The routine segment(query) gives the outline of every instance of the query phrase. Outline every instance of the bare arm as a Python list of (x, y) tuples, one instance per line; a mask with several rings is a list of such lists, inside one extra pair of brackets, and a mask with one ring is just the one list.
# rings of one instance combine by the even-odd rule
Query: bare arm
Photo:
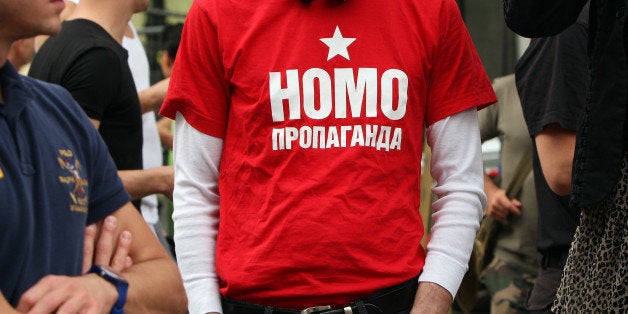
[(90, 120), (96, 129), (99, 130), (100, 124), (101, 122), (98, 120), (90, 118)]
[(421, 282), (417, 291), (413, 307), (411, 314), (431, 314), (448, 313), (450, 306), (453, 301), (452, 297), (448, 290), (435, 283), (429, 282)]
[(132, 259), (134, 264), (121, 273), (129, 282), (128, 300), (125, 309), (130, 313), (186, 313), (187, 302), (180, 274), (176, 265), (158, 241), (141, 216), (130, 202), (113, 214), (118, 220), (119, 230), (128, 230), (133, 236), (133, 240), (129, 255)]
[(169, 84), (170, 78), (165, 78), (148, 88), (138, 93), (138, 95), (142, 112), (143, 113), (159, 109), (165, 98)]
[[(118, 173), (123, 182), (124, 187), (134, 200), (153, 194), (163, 194), (172, 200), (172, 193), (174, 186), (174, 169), (170, 166), (163, 166), (141, 170), (119, 170)], [(90, 119), (93, 125), (99, 130), (100, 120)]]
[[(186, 313), (186, 298), (179, 273), (175, 264), (160, 244), (135, 208), (131, 203), (127, 203), (113, 214), (117, 221), (119, 229), (115, 235), (111, 234), (112, 238), (120, 237), (119, 230), (125, 230), (134, 236), (128, 255), (132, 258), (134, 264), (121, 272), (123, 277), (129, 282), (129, 288), (125, 310), (131, 313)], [(23, 294), (18, 305), (17, 310), (34, 314), (55, 313), (83, 313), (94, 314), (108, 312), (118, 298), (118, 293), (114, 286), (97, 275), (91, 273), (80, 276), (71, 277), (50, 275), (45, 277)]]
[[(132, 260), (128, 255), (132, 241), (132, 236), (129, 231), (125, 231), (119, 232), (117, 219), (113, 216), (108, 216), (101, 222), (91, 224), (85, 228), (85, 232), (83, 262), (83, 273), (87, 273), (90, 268), (95, 264), (108, 266), (117, 272), (121, 272), (132, 265)], [(120, 235), (116, 238), (118, 231)]]
[[(117, 292), (109, 285), (105, 285), (96, 277), (91, 275), (78, 277), (56, 276), (48, 276), (39, 282), (23, 296), (18, 305), (19, 309), (36, 313), (43, 313), (81, 310), (86, 313), (106, 313), (116, 299)], [(114, 216), (109, 216), (103, 221), (86, 226), (85, 232), (84, 247), (83, 275), (87, 272), (93, 264), (106, 265), (119, 272), (132, 265), (132, 261), (128, 254), (131, 244), (131, 234), (127, 231), (120, 232), (116, 242), (117, 220)], [(17, 310), (13, 310), (2, 295), (0, 306), (0, 313), (17, 313)], [(105, 297), (106, 301), (102, 301), (101, 297)]]
[(162, 146), (172, 150), (173, 147), (173, 138), (172, 125), (174, 121), (171, 118), (164, 117), (157, 122), (157, 127), (162, 145)]
[[(141, 170), (119, 170), (118, 174), (122, 180), (125, 188), (133, 200), (154, 194), (163, 194), (172, 200), (172, 193), (174, 186), (174, 172), (172, 166), (159, 167)], [(142, 109), (142, 113), (159, 108), (166, 95), (169, 79), (164, 79), (146, 90), (138, 94)], [(95, 119), (89, 119), (97, 130), (99, 129), (100, 121)]]
[(118, 175), (119, 175), (127, 192), (130, 194), (132, 199), (138, 199), (145, 196), (155, 194), (163, 194), (172, 200), (172, 193), (174, 186), (174, 172), (172, 166), (162, 166), (153, 168), (141, 170), (124, 170), (118, 171)]
[(542, 131), (535, 136), (536, 145), (543, 174), (551, 190), (558, 195), (567, 195), (571, 193), (572, 168), (575, 149), (576, 133), (565, 129), (556, 124), (550, 124)]
[(492, 180), (488, 175), (484, 174), (484, 187), (485, 195), (486, 193), (488, 199), (490, 199), (490, 196), (496, 192), (499, 188), (498, 186), (494, 184)]
[(1, 292), (0, 295), (0, 313), (5, 313), (9, 314), (20, 313), (11, 306), (8, 302), (5, 297)]

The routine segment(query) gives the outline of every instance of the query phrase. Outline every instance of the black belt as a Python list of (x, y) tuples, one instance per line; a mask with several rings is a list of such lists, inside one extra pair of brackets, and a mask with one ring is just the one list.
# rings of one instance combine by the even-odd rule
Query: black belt
[(395, 286), (378, 291), (367, 297), (355, 301), (344, 307), (333, 308), (327, 305), (310, 307), (302, 310), (294, 310), (255, 304), (241, 301), (222, 298), (222, 305), (224, 314), (370, 314), (375, 313), (380, 314), (397, 313), (411, 308), (413, 304), (418, 286), (418, 277), (414, 278)]
[(566, 263), (569, 251), (568, 250), (554, 250), (542, 252), (541, 265), (544, 269), (546, 268), (563, 269)]

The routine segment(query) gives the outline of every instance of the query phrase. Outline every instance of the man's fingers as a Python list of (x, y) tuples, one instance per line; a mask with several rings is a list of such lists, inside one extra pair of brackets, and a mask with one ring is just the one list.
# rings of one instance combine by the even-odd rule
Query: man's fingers
[(132, 266), (133, 265), (133, 261), (131, 257), (129, 256), (128, 255), (125, 259), (125, 268), (128, 268)]
[(498, 207), (501, 209), (503, 209), (511, 206), (512, 205), (511, 200), (504, 195), (503, 195), (496, 200), (496, 207)]
[(521, 211), (520, 208), (522, 205), (522, 204), (519, 200), (515, 199), (512, 199), (510, 208), (509, 209), (510, 213), (514, 214), (515, 215), (521, 215)]
[(506, 219), (508, 215), (512, 214), (517, 215), (521, 214), (520, 208), (521, 202), (515, 199), (510, 200), (504, 195), (496, 199), (493, 205), (496, 216), (497, 214), (501, 218), (500, 220)]
[(96, 224), (91, 224), (86, 227), (85, 232), (84, 247), (83, 262), (82, 273), (86, 273), (91, 267), (93, 262), (94, 246), (95, 241), (97, 232), (97, 228)]
[(522, 203), (517, 199), (513, 198), (512, 200), (512, 204), (517, 207), (521, 207), (522, 205)]
[[(57, 276), (50, 275), (43, 278), (33, 286), (23, 293), (16, 308), (19, 312), (38, 313), (54, 313), (59, 304), (48, 297), (49, 294), (54, 292), (58, 280)], [(41, 301), (49, 302), (45, 304)], [(48, 312), (44, 311), (49, 308)]]
[(96, 249), (94, 259), (94, 264), (101, 265), (110, 265), (111, 259), (114, 253), (114, 246), (115, 236), (117, 229), (117, 221), (116, 217), (112, 216), (107, 216), (102, 225), (99, 238), (96, 245)]
[(124, 270), (127, 266), (127, 260), (128, 254), (130, 250), (132, 239), (131, 233), (128, 231), (123, 231), (118, 238), (117, 244), (116, 246), (115, 253), (111, 261), (111, 266), (115, 271), (120, 272)]
[[(109, 266), (115, 270), (121, 272), (132, 264), (132, 260), (128, 261), (128, 255), (131, 247), (132, 239), (130, 232), (126, 231), (122, 232), (116, 237), (118, 230), (117, 218), (113, 216), (108, 216), (103, 221), (99, 235), (95, 225), (91, 225), (86, 228), (85, 236), (83, 272), (86, 273), (93, 264)], [(97, 236), (98, 240), (94, 241)]]
[(503, 214), (501, 210), (493, 207), (488, 213), (491, 218), (497, 221), (502, 221), (505, 219), (505, 215)]
[[(85, 276), (73, 277), (49, 275), (43, 278), (23, 294), (16, 309), (21, 312), (32, 314), (49, 314), (53, 313), (58, 314), (99, 314), (107, 312), (108, 302), (114, 302), (111, 297), (107, 297), (105, 290), (100, 286), (95, 285), (95, 283), (102, 284), (98, 281), (103, 280), (95, 275), (91, 277)], [(105, 282), (106, 288), (115, 289), (110, 284)]]
[(74, 314), (78, 313), (85, 314), (101, 314), (103, 310), (103, 305), (89, 298), (89, 296), (85, 293), (76, 293), (63, 303), (55, 313), (56, 314)]
[(509, 209), (509, 213), (516, 215), (520, 215), (521, 214), (521, 210), (517, 207), (516, 206), (512, 206), (507, 209)]
[(74, 301), (72, 303), (68, 304), (67, 308), (72, 308), (77, 309), (72, 313), (79, 313), (78, 310), (83, 306), (79, 302), (84, 299), (84, 295), (78, 295), (74, 296), (73, 294), (69, 293), (71, 291), (64, 289), (53, 289), (43, 296), (33, 307), (28, 313), (31, 314), (39, 314), (62, 313), (71, 313), (69, 312), (59, 312), (59, 309), (65, 304), (66, 304), (72, 300)]
[(505, 216), (500, 213), (496, 214), (493, 217), (494, 220), (502, 222), (505, 218)]

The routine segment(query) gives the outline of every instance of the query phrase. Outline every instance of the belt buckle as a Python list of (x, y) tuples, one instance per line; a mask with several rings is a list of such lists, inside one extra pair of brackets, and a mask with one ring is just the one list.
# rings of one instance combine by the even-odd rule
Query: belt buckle
[(327, 310), (331, 310), (333, 308), (329, 305), (324, 305), (326, 306), (315, 306), (304, 309), (299, 313), (304, 314), (309, 314), (316, 313)]

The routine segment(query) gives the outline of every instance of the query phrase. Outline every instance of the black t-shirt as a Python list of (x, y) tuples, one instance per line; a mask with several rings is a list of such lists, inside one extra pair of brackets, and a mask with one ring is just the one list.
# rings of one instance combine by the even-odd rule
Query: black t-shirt
[[(516, 66), (516, 79), (525, 119), (531, 136), (537, 135), (545, 126), (557, 122), (561, 127), (576, 132), (578, 129), (586, 102), (586, 95), (589, 84), (589, 78), (587, 48), (587, 30), (588, 8), (586, 8), (576, 23), (557, 36), (532, 39), (530, 45)], [(569, 206), (569, 196), (561, 197), (552, 192), (543, 176), (536, 150), (533, 166), (537, 196), (539, 221), (537, 247), (542, 252), (550, 250), (568, 250), (579, 221), (579, 210)]]
[[(35, 56), (29, 71), (29, 76), (60, 85), (67, 89), (83, 109), (89, 118), (100, 121), (99, 132), (105, 142), (118, 170), (133, 170), (142, 169), (142, 125), (140, 105), (132, 75), (127, 62), (128, 52), (100, 26), (92, 21), (83, 18), (64, 22), (59, 34), (48, 39)], [(139, 200), (133, 203), (139, 208)]]
[(36, 55), (30, 67), (29, 76), (61, 85), (68, 90), (90, 118), (101, 122), (99, 131), (106, 143), (118, 170), (142, 169), (142, 138), (141, 111), (133, 79), (127, 61), (127, 52), (99, 25), (83, 18), (64, 22), (61, 33), (48, 39)]

